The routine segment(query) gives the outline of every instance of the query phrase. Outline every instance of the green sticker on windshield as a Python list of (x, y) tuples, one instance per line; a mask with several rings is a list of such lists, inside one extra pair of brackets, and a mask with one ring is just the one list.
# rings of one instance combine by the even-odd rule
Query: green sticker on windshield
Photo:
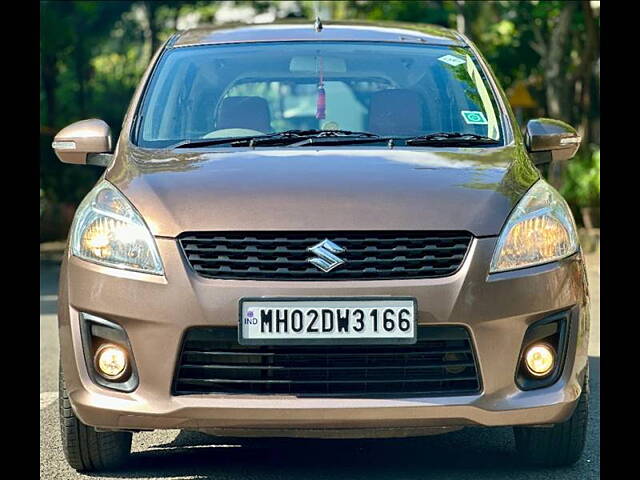
[(461, 111), (462, 116), (467, 124), (485, 125), (489, 124), (483, 112), (479, 111)]

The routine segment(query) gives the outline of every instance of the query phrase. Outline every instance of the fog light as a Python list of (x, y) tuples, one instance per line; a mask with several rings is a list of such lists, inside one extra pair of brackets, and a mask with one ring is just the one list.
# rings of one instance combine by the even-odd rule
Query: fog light
[(547, 344), (539, 343), (541, 344), (535, 344), (527, 349), (525, 355), (525, 364), (530, 374), (537, 377), (545, 376), (551, 372), (555, 363), (555, 353), (552, 347)]
[(94, 360), (96, 369), (102, 376), (109, 380), (116, 380), (122, 377), (126, 371), (128, 365), (127, 354), (125, 350), (113, 344), (103, 344), (97, 349)]

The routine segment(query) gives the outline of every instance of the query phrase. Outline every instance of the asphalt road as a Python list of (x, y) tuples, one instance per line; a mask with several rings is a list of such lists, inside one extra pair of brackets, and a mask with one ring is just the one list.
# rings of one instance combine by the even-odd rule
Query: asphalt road
[(592, 323), (590, 347), (591, 383), (590, 423), (585, 453), (579, 462), (571, 468), (557, 469), (540, 469), (520, 466), (514, 454), (514, 444), (510, 428), (470, 428), (447, 434), (417, 439), (339, 441), (259, 439), (222, 439), (174, 430), (134, 434), (132, 459), (126, 470), (102, 475), (80, 475), (65, 463), (60, 442), (57, 409), (57, 380), (58, 348), (56, 312), (58, 266), (53, 263), (41, 262), (40, 338), (40, 479), (124, 478), (137, 479), (318, 479), (333, 478), (356, 479), (445, 479), (449, 480), (506, 478), (511, 479), (599, 479), (600, 395), (599, 386), (600, 372), (599, 255), (592, 255), (588, 257), (590, 289), (592, 297)]

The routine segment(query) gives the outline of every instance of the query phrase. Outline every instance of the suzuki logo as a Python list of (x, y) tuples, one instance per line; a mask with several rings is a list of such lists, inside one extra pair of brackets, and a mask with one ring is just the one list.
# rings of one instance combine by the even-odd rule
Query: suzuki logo
[(344, 263), (346, 261), (335, 255), (337, 253), (341, 253), (346, 250), (329, 240), (326, 239), (314, 246), (307, 248), (307, 250), (318, 256), (313, 258), (309, 258), (306, 260), (313, 264), (321, 270), (328, 273), (331, 270)]

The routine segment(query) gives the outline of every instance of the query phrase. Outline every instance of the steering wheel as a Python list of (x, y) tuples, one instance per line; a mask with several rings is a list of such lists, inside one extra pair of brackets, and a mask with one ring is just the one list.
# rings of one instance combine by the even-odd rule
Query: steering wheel
[(218, 138), (242, 136), (252, 136), (263, 135), (266, 133), (264, 132), (252, 129), (240, 128), (227, 128), (213, 131), (203, 136), (203, 138)]

